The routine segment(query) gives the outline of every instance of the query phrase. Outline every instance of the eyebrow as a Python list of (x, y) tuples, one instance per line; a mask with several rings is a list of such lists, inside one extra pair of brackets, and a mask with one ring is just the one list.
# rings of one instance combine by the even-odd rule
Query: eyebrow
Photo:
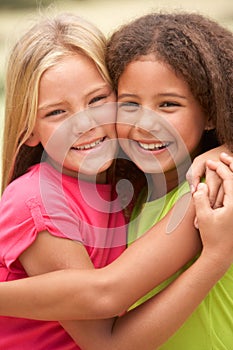
[(124, 93), (123, 94), (116, 96), (119, 98), (123, 98), (132, 97), (130, 98), (134, 97), (134, 98), (138, 97), (138, 96), (134, 94), (130, 94)]
[[(188, 99), (185, 96), (174, 93), (160, 93), (162, 94), (158, 94), (158, 96), (165, 97), (177, 97), (183, 99)], [(118, 99), (123, 98), (136, 98), (139, 96), (135, 94), (122, 93), (124, 94), (118, 95)]]
[(88, 97), (91, 95), (96, 93), (103, 89), (108, 89), (110, 93), (111, 92), (113, 91), (110, 85), (106, 84), (104, 84), (102, 85), (97, 87), (93, 90), (92, 90), (88, 93), (85, 95)]
[(46, 104), (39, 106), (38, 107), (38, 111), (44, 110), (52, 108), (57, 108), (63, 105), (65, 103), (62, 101), (60, 102), (58, 102), (50, 104)]
[[(62, 101), (59, 101), (54, 103), (41, 105), (42, 106), (38, 106), (38, 111), (44, 110), (46, 109), (55, 108), (59, 107), (65, 103), (66, 103), (66, 100)], [(86, 96), (87, 97), (91, 96), (91, 95), (96, 93), (104, 88), (109, 89), (109, 94), (112, 91), (111, 86), (110, 86), (106, 84), (99, 86), (87, 93)]]

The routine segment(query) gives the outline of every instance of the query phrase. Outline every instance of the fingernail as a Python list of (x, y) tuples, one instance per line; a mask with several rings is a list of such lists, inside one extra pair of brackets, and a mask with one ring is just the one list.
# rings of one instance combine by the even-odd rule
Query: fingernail
[(206, 185), (204, 184), (206, 183), (199, 183), (197, 189), (199, 190), (204, 189)]
[(190, 190), (192, 195), (195, 191), (195, 186), (194, 185), (190, 185)]

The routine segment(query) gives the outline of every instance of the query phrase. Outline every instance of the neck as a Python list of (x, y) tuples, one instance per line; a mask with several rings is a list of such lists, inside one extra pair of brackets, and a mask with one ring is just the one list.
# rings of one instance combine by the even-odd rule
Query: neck
[(154, 200), (160, 198), (164, 196), (175, 188), (183, 182), (184, 182), (186, 178), (186, 174), (190, 164), (187, 167), (187, 163), (183, 164), (181, 164), (178, 168), (174, 168), (173, 170), (163, 173), (161, 173), (151, 174), (152, 184), (153, 188), (152, 189), (152, 193), (150, 199), (150, 200)]

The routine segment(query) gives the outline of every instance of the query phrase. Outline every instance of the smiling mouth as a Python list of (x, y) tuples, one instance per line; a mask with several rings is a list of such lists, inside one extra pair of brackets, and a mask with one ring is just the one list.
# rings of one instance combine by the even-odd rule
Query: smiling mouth
[(83, 145), (79, 146), (73, 146), (72, 149), (77, 150), (88, 150), (94, 148), (104, 141), (105, 139), (105, 137), (102, 138), (88, 144)]
[(168, 147), (170, 144), (169, 142), (161, 143), (149, 143), (151, 144), (146, 143), (138, 142), (139, 145), (142, 149), (152, 151), (161, 150)]

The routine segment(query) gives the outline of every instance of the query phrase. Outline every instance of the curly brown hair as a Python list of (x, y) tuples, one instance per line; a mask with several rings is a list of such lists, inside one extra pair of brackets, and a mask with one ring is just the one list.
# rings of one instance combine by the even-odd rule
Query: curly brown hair
[(233, 149), (233, 33), (220, 25), (214, 21), (196, 13), (175, 12), (173, 13), (152, 13), (141, 17), (123, 26), (112, 35), (107, 44), (107, 52), (106, 61), (115, 89), (117, 90), (118, 81), (126, 66), (131, 62), (138, 59), (143, 55), (154, 54), (157, 59), (171, 66), (174, 71), (179, 75), (181, 75), (188, 84), (194, 96), (200, 104), (211, 122), (215, 125), (218, 138), (221, 143), (226, 143), (232, 151)]
[[(200, 104), (206, 115), (210, 124), (214, 125), (216, 130), (203, 134), (203, 152), (217, 146), (217, 138), (220, 143), (226, 143), (231, 150), (233, 150), (233, 34), (213, 20), (195, 13), (175, 12), (171, 13), (152, 13), (141, 17), (119, 28), (108, 41), (107, 45), (106, 62), (116, 92), (120, 77), (128, 64), (144, 55), (153, 54), (156, 59), (167, 64), (180, 76), (187, 82), (194, 96)], [(133, 199), (128, 208), (129, 215), (139, 194), (143, 187), (147, 187), (147, 195), (150, 184), (142, 172), (131, 162), (118, 159), (115, 178), (126, 178), (132, 183), (134, 190)]]

